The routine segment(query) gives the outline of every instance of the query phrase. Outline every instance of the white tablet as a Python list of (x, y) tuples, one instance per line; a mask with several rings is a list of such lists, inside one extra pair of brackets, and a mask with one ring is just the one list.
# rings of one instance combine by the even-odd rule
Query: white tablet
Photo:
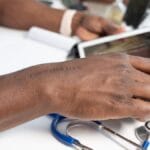
[(120, 52), (133, 53), (133, 55), (137, 51), (143, 50), (145, 53), (149, 53), (150, 56), (150, 28), (142, 28), (144, 29), (140, 29), (116, 35), (109, 36), (86, 42), (84, 42), (78, 45), (78, 50), (80, 58), (89, 57), (87, 56), (103, 54), (113, 52)]

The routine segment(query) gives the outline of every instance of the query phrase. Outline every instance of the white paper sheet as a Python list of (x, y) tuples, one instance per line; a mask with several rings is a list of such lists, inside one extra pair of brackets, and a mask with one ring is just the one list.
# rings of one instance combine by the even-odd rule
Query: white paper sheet
[(26, 38), (26, 32), (20, 32), (14, 32), (10, 30), (8, 30), (9, 34), (5, 33), (6, 29), (4, 27), (3, 31), (1, 27), (0, 32), (0, 66), (1, 64), (0, 70), (0, 74), (8, 73), (14, 71), (30, 66), (43, 63), (56, 62), (62, 61), (66, 60), (68, 53), (59, 48), (57, 48), (35, 41)]
[(53, 32), (43, 29), (36, 27), (32, 27), (29, 31), (27, 35), (28, 38), (31, 39), (35, 40), (35, 41), (43, 43), (48, 45), (62, 50), (66, 52), (70, 51), (70, 50), (77, 42), (76, 40), (70, 37), (64, 36), (60, 34)]

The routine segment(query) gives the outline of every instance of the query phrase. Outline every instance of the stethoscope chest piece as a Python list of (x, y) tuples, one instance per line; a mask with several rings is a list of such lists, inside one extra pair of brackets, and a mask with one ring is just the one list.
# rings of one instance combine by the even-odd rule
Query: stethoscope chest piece
[(149, 150), (150, 148), (150, 121), (149, 121), (145, 123), (145, 125), (140, 127), (135, 130), (135, 133), (138, 140), (142, 143), (143, 143), (142, 148), (144, 150)]
[(139, 141), (142, 142), (143, 142), (148, 138), (149, 134), (147, 131), (144, 126), (140, 126), (142, 127), (137, 128), (135, 131), (136, 136)]

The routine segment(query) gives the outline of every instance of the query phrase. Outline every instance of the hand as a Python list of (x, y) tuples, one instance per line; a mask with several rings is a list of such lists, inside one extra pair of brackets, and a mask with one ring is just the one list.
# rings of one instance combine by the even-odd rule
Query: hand
[(104, 55), (82, 59), (62, 63), (55, 67), (55, 76), (53, 80), (49, 79), (49, 73), (47, 70), (47, 74), (43, 74), (42, 84), (44, 85), (44, 91), (49, 99), (53, 99), (51, 104), (53, 109), (55, 113), (59, 113), (66, 116), (70, 117), (83, 119), (90, 120), (100, 120), (125, 118), (129, 117), (134, 118), (144, 119), (150, 117), (150, 75), (147, 73), (150, 73), (150, 59), (147, 59), (139, 57), (131, 56), (124, 54), (109, 54)]
[[(42, 4), (35, 0), (25, 0), (27, 1), (21, 0), (0, 0), (0, 24), (4, 26), (10, 27), (12, 28), (23, 29), (27, 30), (33, 26), (37, 26), (43, 28), (56, 32), (60, 32), (60, 23), (62, 19), (64, 12), (64, 10), (60, 10), (51, 8), (43, 4)], [(91, 16), (86, 15), (79, 12), (73, 17), (72, 27), (73, 33), (78, 36), (83, 40), (89, 40), (94, 39), (101, 36), (112, 34), (116, 34), (124, 31), (124, 29), (101, 17)], [(39, 15), (40, 17), (42, 13), (42, 19), (39, 19)]]
[(79, 37), (82, 40), (86, 41), (98, 38), (106, 35), (117, 34), (125, 31), (125, 29), (124, 28), (119, 26), (115, 24), (110, 21), (103, 18), (102, 17), (94, 16), (85, 15), (81, 13), (77, 13), (73, 19), (72, 28), (73, 29), (73, 33)]
[(0, 131), (13, 127), (25, 122), (50, 113), (58, 113), (68, 117), (89, 120), (101, 120), (125, 118), (129, 117), (136, 118), (141, 120), (150, 118), (150, 59), (146, 59), (138, 57), (121, 54), (110, 54), (108, 55), (104, 55), (83, 59), (79, 59), (62, 63), (46, 64), (36, 66), (14, 73), (2, 76), (0, 76)]

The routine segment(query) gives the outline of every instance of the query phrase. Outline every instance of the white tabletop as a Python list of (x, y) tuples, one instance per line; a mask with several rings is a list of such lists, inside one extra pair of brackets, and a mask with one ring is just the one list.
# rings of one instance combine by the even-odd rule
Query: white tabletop
[[(11, 72), (30, 66), (42, 63), (50, 62), (63, 61), (66, 59), (67, 54), (63, 51), (58, 50), (49, 46), (30, 40), (26, 38), (26, 32), (13, 30), (8, 29), (0, 27), (0, 74), (3, 74)], [(17, 127), (4, 132), (1, 132), (0, 137), (0, 146), (2, 150), (22, 150), (31, 149), (42, 150), (40, 149), (48, 150), (52, 149), (57, 150), (67, 150), (71, 149), (61, 144), (56, 140), (53, 137), (49, 131), (49, 128), (51, 120), (47, 117), (41, 117), (41, 118), (34, 120)], [(116, 138), (104, 133), (105, 132), (91, 130), (87, 128), (80, 128), (77, 130), (73, 130), (72, 134), (80, 139), (81, 139), (82, 143), (86, 144), (91, 147), (95, 150), (105, 149), (118, 150), (125, 150), (129, 149), (136, 150), (136, 148)], [(130, 119), (126, 119), (124, 120), (117, 120), (104, 122), (106, 125), (112, 128), (122, 134), (138, 143), (138, 141), (135, 137), (134, 129), (143, 123), (141, 123)]]

